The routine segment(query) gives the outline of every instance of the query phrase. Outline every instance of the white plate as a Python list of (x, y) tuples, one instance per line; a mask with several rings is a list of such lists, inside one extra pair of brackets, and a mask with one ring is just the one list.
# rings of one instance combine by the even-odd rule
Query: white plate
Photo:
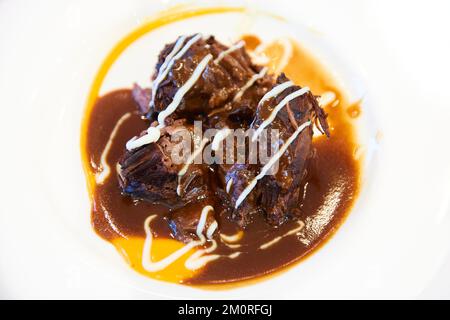
[[(149, 5), (148, 1), (115, 2), (109, 1), (44, 1), (38, 2), (0, 1), (0, 89), (2, 104), (0, 135), (3, 152), (0, 162), (2, 170), (0, 226), (0, 297), (9, 298), (311, 298), (385, 298), (450, 297), (450, 232), (449, 196), (450, 192), (450, 155), (446, 125), (450, 116), (450, 95), (445, 81), (449, 70), (450, 42), (432, 36), (450, 26), (444, 14), (448, 8), (445, 2), (431, 2), (424, 8), (420, 3), (357, 1), (318, 1), (305, 3), (296, 1), (258, 2), (258, 7), (284, 16), (294, 22), (288, 26), (261, 18), (249, 19), (236, 14), (198, 18), (169, 26), (143, 38), (127, 50), (107, 76), (102, 92), (129, 85), (136, 80), (145, 84), (159, 48), (180, 33), (199, 31), (216, 34), (223, 39), (234, 39), (245, 27), (268, 38), (288, 33), (300, 41), (326, 63), (353, 97), (365, 96), (360, 129), (362, 142), (371, 154), (366, 165), (363, 190), (350, 217), (328, 244), (309, 259), (274, 278), (230, 291), (208, 291), (155, 281), (135, 274), (109, 244), (95, 235), (90, 226), (89, 205), (79, 150), (80, 125), (87, 94), (96, 71), (109, 50), (126, 34), (138, 26), (149, 16), (167, 5), (167, 1)], [(373, 142), (378, 131), (383, 137), (379, 146)], [(425, 24), (415, 25), (418, 15)], [(402, 14), (402, 24), (396, 19)]]

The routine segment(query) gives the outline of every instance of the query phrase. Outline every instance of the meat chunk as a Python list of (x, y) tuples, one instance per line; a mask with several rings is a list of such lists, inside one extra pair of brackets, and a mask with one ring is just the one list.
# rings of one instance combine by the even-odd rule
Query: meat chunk
[(173, 152), (175, 152), (182, 142), (179, 138), (184, 134), (192, 134), (192, 127), (185, 124), (184, 120), (177, 120), (170, 126), (164, 128), (161, 138), (155, 143), (148, 144), (138, 148), (126, 152), (120, 161), (120, 169), (119, 180), (123, 193), (137, 199), (165, 205), (172, 209), (178, 208), (210, 197), (210, 193), (208, 187), (210, 177), (208, 169), (203, 165), (193, 164), (186, 166), (186, 173), (180, 178), (179, 173), (185, 165), (184, 163), (175, 164), (173, 160)]
[[(270, 75), (264, 75), (245, 91), (239, 99), (234, 99), (251, 78), (261, 72), (262, 68), (253, 64), (244, 48), (240, 48), (224, 56), (218, 63), (215, 59), (228, 48), (211, 36), (205, 39), (201, 38), (192, 44), (182, 57), (175, 61), (172, 66), (158, 86), (154, 95), (153, 108), (150, 113), (163, 111), (170, 104), (179, 88), (189, 79), (193, 71), (202, 59), (208, 54), (212, 54), (214, 61), (210, 61), (200, 78), (184, 97), (182, 101), (172, 116), (176, 119), (181, 118), (203, 118), (213, 123), (224, 117), (236, 123), (250, 122), (253, 117), (257, 102), (272, 85), (274, 81)], [(174, 50), (175, 42), (165, 46), (159, 56), (153, 78), (155, 80), (168, 56)], [(182, 44), (186, 45), (196, 35), (186, 38)]]
[(246, 187), (250, 184), (257, 174), (257, 170), (258, 166), (246, 164), (234, 164), (226, 174), (225, 179), (226, 183), (231, 185), (230, 189), (228, 202), (230, 206), (228, 210), (231, 212), (231, 218), (235, 221), (242, 227), (244, 227), (250, 223), (253, 215), (261, 212), (261, 209), (259, 205), (260, 189), (258, 188), (248, 195), (244, 202), (236, 209), (236, 203), (239, 197), (244, 191)]
[[(325, 114), (318, 104), (317, 100), (310, 92), (306, 93), (291, 100), (277, 113), (275, 117), (266, 128), (268, 137), (270, 137), (271, 130), (279, 130), (279, 141), (269, 141), (268, 143), (279, 143), (280, 151), (283, 144), (287, 142), (296, 132), (299, 127), (310, 122), (311, 125), (304, 128), (287, 148), (279, 159), (277, 172), (271, 175), (267, 175), (260, 179), (255, 187), (241, 204), (237, 203), (239, 197), (247, 186), (253, 181), (263, 168), (264, 164), (253, 165), (247, 164), (234, 164), (226, 174), (225, 180), (227, 184), (232, 179), (232, 188), (230, 192), (230, 202), (233, 206), (232, 211), (232, 217), (238, 221), (240, 225), (244, 226), (251, 220), (249, 214), (260, 211), (264, 213), (268, 222), (274, 225), (280, 225), (291, 216), (295, 216), (298, 210), (303, 181), (307, 171), (307, 164), (313, 153), (312, 142), (312, 125), (317, 119), (321, 125), (321, 129), (328, 135), (329, 133)], [(261, 104), (258, 108), (251, 128), (258, 129), (273, 111), (275, 106), (281, 102), (289, 95), (301, 89), (297, 86), (291, 86), (277, 96)], [(282, 74), (277, 80), (277, 84), (285, 83), (288, 79)]]
[[(169, 226), (171, 230), (174, 237), (180, 241), (187, 243), (193, 239), (197, 238), (197, 229), (201, 215), (203, 209), (208, 205), (205, 203), (200, 203), (200, 205), (193, 205), (188, 208), (184, 208), (181, 210), (177, 210), (170, 215), (169, 222)], [(211, 210), (207, 215), (204, 227), (202, 234), (206, 237), (206, 233), (209, 228), (216, 220), (214, 215), (214, 211)]]

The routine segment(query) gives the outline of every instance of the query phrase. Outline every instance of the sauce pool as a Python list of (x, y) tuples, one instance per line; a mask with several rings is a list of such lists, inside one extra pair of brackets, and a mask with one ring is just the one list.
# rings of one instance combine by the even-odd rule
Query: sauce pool
[[(111, 92), (97, 99), (85, 118), (82, 140), (82, 150), (92, 203), (91, 219), (94, 230), (103, 238), (112, 243), (136, 271), (149, 277), (172, 282), (196, 285), (220, 284), (241, 281), (265, 276), (301, 260), (323, 244), (336, 231), (350, 211), (359, 192), (361, 159), (356, 159), (355, 154), (357, 147), (356, 131), (353, 118), (360, 114), (359, 103), (350, 104), (336, 82), (312, 56), (292, 41), (287, 65), (282, 69), (292, 81), (301, 86), (308, 86), (314, 94), (321, 95), (332, 92), (335, 98), (325, 106), (331, 130), (331, 138), (321, 136), (315, 137), (313, 143), (316, 153), (314, 164), (309, 169), (309, 174), (300, 208), (302, 212), (300, 219), (304, 225), (300, 229), (297, 221), (290, 221), (277, 228), (269, 227), (262, 217), (255, 217), (255, 221), (243, 232), (237, 241), (230, 243), (230, 236), (240, 234), (237, 226), (226, 218), (219, 218), (220, 232), (229, 241), (218, 241), (214, 254), (227, 256), (240, 251), (238, 256), (231, 258), (220, 258), (197, 270), (186, 269), (185, 263), (195, 249), (187, 253), (163, 270), (152, 272), (146, 271), (141, 262), (145, 239), (144, 222), (150, 215), (157, 215), (151, 225), (153, 235), (152, 260), (159, 261), (185, 245), (173, 239), (167, 221), (168, 210), (164, 207), (124, 197), (120, 192), (116, 164), (124, 152), (126, 142), (149, 126), (138, 114), (130, 90), (124, 89)], [(270, 58), (269, 69), (277, 68), (275, 64), (287, 58), (281, 56), (286, 52), (285, 44), (277, 42), (265, 47), (263, 54)], [(99, 184), (94, 178), (107, 164), (111, 173)], [(247, 46), (255, 48), (261, 43), (256, 36), (246, 35)], [(200, 205), (190, 209), (200, 213), (202, 209)], [(103, 153), (109, 143), (107, 155)]]

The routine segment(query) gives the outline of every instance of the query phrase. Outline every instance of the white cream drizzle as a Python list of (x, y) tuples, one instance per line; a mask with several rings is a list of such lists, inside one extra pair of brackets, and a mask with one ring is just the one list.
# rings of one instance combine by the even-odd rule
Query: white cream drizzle
[(249, 184), (243, 191), (238, 198), (236, 202), (235, 206), (236, 210), (254, 188), (259, 180), (263, 178), (270, 169), (279, 159), (282, 156), (289, 146), (305, 128), (311, 125), (311, 121), (307, 121), (297, 128), (296, 130), (282, 146), (277, 152), (261, 170), (261, 171)]
[(226, 186), (226, 192), (229, 193), (231, 189), (233, 183), (233, 179), (231, 178), (230, 178), (227, 183)]
[[(211, 239), (214, 232), (218, 226), (217, 221), (214, 221), (208, 228), (206, 232), (207, 237), (210, 239), (211, 245), (209, 248), (197, 250), (186, 260), (185, 265), (186, 269), (194, 270), (198, 269), (204, 266), (208, 263), (212, 261), (216, 260), (222, 257), (227, 257), (231, 259), (237, 258), (240, 254), (240, 252), (235, 252), (229, 255), (209, 254), (217, 249), (217, 243), (215, 240)], [(203, 208), (197, 228), (196, 233), (199, 238), (204, 238), (202, 232), (206, 224), (207, 216), (210, 211), (214, 211), (213, 207), (208, 205)]]
[(245, 46), (245, 41), (242, 40), (240, 41), (232, 46), (231, 46), (226, 50), (222, 51), (214, 61), (215, 64), (217, 64), (227, 55)]
[[(186, 82), (176, 93), (171, 103), (167, 107), (166, 109), (159, 113), (158, 118), (158, 127), (151, 127), (148, 129), (146, 134), (138, 138), (135, 137), (127, 142), (126, 146), (129, 151), (144, 145), (149, 144), (155, 142), (159, 140), (161, 134), (160, 130), (165, 126), (165, 121), (166, 117), (172, 114), (176, 109), (181, 102), (184, 96), (195, 84), (203, 72), (209, 62), (213, 57), (210, 53), (202, 59), (193, 72), (191, 76)], [(178, 52), (181, 53), (182, 51)]]
[(152, 247), (153, 237), (152, 233), (150, 229), (150, 224), (153, 219), (156, 218), (156, 215), (152, 215), (147, 218), (144, 223), (144, 228), (146, 235), (142, 256), (142, 265), (145, 270), (149, 272), (156, 272), (164, 269), (173, 263), (194, 248), (205, 243), (205, 237), (203, 236), (197, 241), (192, 241), (182, 247), (168, 256), (154, 263), (151, 258), (151, 251)]
[(199, 238), (200, 238), (204, 235), (202, 233), (204, 228), (205, 228), (206, 223), (208, 214), (210, 211), (214, 211), (214, 208), (210, 205), (206, 205), (202, 210), (198, 224), (196, 229), (196, 233)]
[(209, 62), (213, 57), (211, 54), (207, 54), (201, 61), (197, 66), (193, 72), (191, 76), (186, 82), (176, 93), (171, 103), (164, 110), (160, 112), (158, 116), (158, 120), (159, 126), (164, 126), (164, 122), (166, 117), (172, 114), (176, 109), (180, 103), (184, 96), (195, 84), (207, 66)]
[(217, 221), (214, 221), (208, 228), (206, 234), (206, 235), (208, 239), (212, 239), (212, 237), (214, 233), (217, 229), (218, 228), (218, 224)]
[(252, 141), (254, 142), (261, 133), (276, 117), (276, 116), (280, 110), (284, 107), (292, 100), (303, 95), (311, 90), (307, 87), (303, 88), (298, 90), (286, 96), (280, 103), (275, 106), (268, 118), (264, 120), (258, 128), (257, 128), (252, 137)]
[(281, 236), (276, 237), (270, 241), (261, 245), (259, 248), (260, 249), (264, 250), (279, 242), (282, 238), (295, 234), (299, 232), (303, 229), (305, 225), (304, 222), (300, 221), (298, 221), (296, 222), (300, 225), (299, 226), (289, 231), (283, 235)]
[[(284, 70), (291, 58), (293, 53), (293, 48), (292, 43), (289, 39), (285, 38), (282, 38), (277, 41), (283, 46), (283, 54), (279, 62), (274, 71), (275, 74), (277, 74)], [(264, 61), (263, 58), (267, 58), (266, 63), (270, 62), (269, 61), (269, 58), (264, 55), (264, 51), (273, 43), (269, 43), (267, 42), (259, 45), (254, 51), (254, 55), (260, 59), (262, 61)]]
[(258, 107), (270, 99), (275, 97), (282, 92), (288, 88), (294, 85), (295, 84), (291, 81), (286, 81), (274, 87), (264, 95), (258, 104)]
[(270, 61), (270, 58), (265, 55), (261, 53), (257, 53), (256, 51), (250, 51), (248, 53), (251, 58), (251, 60), (255, 63), (259, 65), (268, 65)]
[(233, 100), (235, 102), (239, 101), (247, 89), (251, 87), (257, 80), (263, 78), (267, 72), (268, 70), (267, 66), (266, 68), (265, 66), (259, 73), (252, 76), (247, 82), (237, 93), (234, 97)]
[(275, 73), (277, 74), (283, 71), (284, 69), (288, 64), (293, 54), (293, 47), (291, 41), (288, 39), (283, 38), (278, 41), (284, 46), (283, 54), (274, 72)]
[(231, 129), (227, 128), (222, 128), (224, 129), (220, 129), (215, 135), (213, 141), (211, 145), (211, 149), (214, 151), (218, 151), (221, 144), (222, 141), (226, 139), (227, 136), (233, 132)]
[(217, 247), (217, 242), (214, 240), (211, 241), (211, 245), (209, 248), (203, 249), (198, 250), (195, 252), (186, 260), (185, 265), (186, 268), (191, 270), (195, 270), (200, 268), (212, 261), (216, 260), (221, 257), (219, 256), (221, 255), (213, 254), (208, 254), (214, 251)]
[(235, 252), (229, 255), (227, 256), (231, 259), (234, 259), (241, 255), (241, 252)]
[[(192, 45), (196, 42), (201, 39), (202, 35), (201, 34), (197, 34), (188, 41), (180, 51), (180, 48), (184, 41), (186, 37), (184, 36), (180, 37), (177, 41), (172, 51), (166, 58), (158, 73), (157, 77), (154, 81), (152, 85), (152, 98), (150, 104), (152, 108), (154, 105), (154, 100), (160, 83), (164, 80), (176, 61), (181, 58)], [(164, 64), (169, 56), (171, 56), (166, 65)]]
[(179, 176), (178, 175), (177, 182), (177, 187), (176, 191), (178, 196), (181, 196), (181, 178), (183, 177)]
[(223, 244), (232, 249), (237, 249), (241, 247), (242, 245), (238, 243), (242, 238), (244, 233), (241, 231), (240, 231), (233, 235), (220, 234), (221, 240)]
[[(146, 236), (142, 256), (142, 265), (147, 272), (156, 272), (164, 269), (187, 253), (192, 249), (198, 246), (204, 245), (206, 243), (206, 239), (202, 232), (205, 227), (208, 214), (210, 211), (214, 211), (213, 207), (208, 205), (203, 208), (200, 217), (199, 222), (197, 226), (196, 233), (200, 240), (191, 241), (176, 251), (164, 258), (156, 262), (152, 262), (151, 255), (153, 236), (150, 227), (151, 221), (158, 215), (152, 215), (147, 218), (144, 223), (144, 228)], [(233, 259), (237, 258), (242, 252), (235, 252), (229, 255), (209, 254), (217, 249), (217, 242), (214, 240), (210, 240), (211, 246), (205, 249), (197, 250), (188, 257), (185, 262), (185, 267), (190, 270), (195, 270), (204, 266), (208, 263), (223, 257)], [(212, 235), (217, 228), (217, 222), (214, 220), (215, 224), (211, 224), (206, 233)]]
[(117, 162), (116, 165), (116, 171), (118, 175), (119, 175), (121, 179), (123, 179), (122, 170), (121, 166), (119, 162)]
[(330, 104), (336, 100), (336, 95), (334, 92), (330, 91), (325, 91), (321, 96), (319, 100), (319, 103), (321, 107), (324, 107)]
[(222, 258), (236, 259), (238, 257), (243, 253), (238, 251), (232, 253), (228, 255), (207, 254), (213, 252), (217, 248), (217, 244), (215, 240), (211, 240), (212, 244), (210, 248), (199, 250), (197, 251), (188, 258), (185, 263), (185, 267), (191, 270), (199, 269), (203, 267), (208, 263), (217, 259)]
[(101, 155), (100, 162), (100, 171), (95, 174), (96, 184), (103, 184), (106, 179), (110, 175), (111, 169), (109, 165), (106, 160), (108, 155), (114, 139), (119, 129), (124, 122), (131, 117), (132, 113), (128, 112), (121, 117), (116, 124), (112, 131), (103, 151)]
[(243, 232), (241, 231), (240, 231), (233, 235), (220, 234), (221, 239), (225, 242), (230, 243), (235, 243), (241, 240), (243, 236)]
[(130, 151), (132, 150), (151, 143), (158, 141), (160, 137), (160, 129), (156, 127), (150, 127), (147, 129), (147, 133), (142, 136), (138, 138), (134, 137), (127, 142), (126, 145), (127, 150)]
[[(169, 64), (173, 59), (173, 58), (180, 50), (186, 38), (186, 36), (185, 35), (181, 35), (177, 40), (172, 50), (166, 57), (158, 72), (158, 76), (163, 73), (164, 69), (165, 71), (166, 69)], [(188, 42), (185, 46), (185, 47), (189, 47), (190, 45)]]
[(240, 256), (241, 252), (234, 252), (228, 255), (209, 254), (217, 248), (217, 244), (215, 240), (211, 240), (212, 244), (209, 248), (199, 250), (194, 253), (186, 260), (185, 265), (186, 269), (194, 270), (199, 269), (203, 267), (208, 263), (223, 257), (231, 259), (234, 259)]

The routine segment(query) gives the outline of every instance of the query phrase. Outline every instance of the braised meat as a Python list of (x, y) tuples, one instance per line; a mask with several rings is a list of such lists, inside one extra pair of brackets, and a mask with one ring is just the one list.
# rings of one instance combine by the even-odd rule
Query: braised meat
[[(280, 150), (298, 130), (298, 135), (282, 154), (278, 161), (278, 170), (261, 178), (254, 188), (240, 204), (238, 200), (245, 190), (262, 170), (265, 164), (260, 162), (256, 164), (234, 164), (225, 174), (225, 183), (230, 183), (231, 187), (229, 193), (232, 216), (241, 226), (247, 225), (251, 220), (251, 215), (257, 213), (265, 214), (267, 222), (274, 225), (280, 225), (289, 218), (297, 215), (301, 202), (302, 184), (307, 173), (308, 161), (313, 154), (312, 143), (312, 125), (307, 126), (302, 130), (301, 125), (318, 122), (319, 127), (325, 134), (329, 135), (328, 127), (325, 114), (319, 106), (315, 97), (308, 91), (286, 103), (278, 112), (271, 122), (265, 127), (267, 134), (267, 149), (270, 150), (270, 144), (278, 144)], [(259, 105), (256, 111), (254, 120), (251, 126), (255, 134), (264, 121), (269, 118), (275, 107), (288, 97), (296, 92), (301, 92), (299, 86), (291, 86), (275, 97), (268, 100)], [(280, 138), (276, 141), (271, 141), (271, 130), (277, 130)], [(287, 77), (283, 74), (277, 78), (277, 85), (287, 82)]]
[(185, 167), (184, 163), (175, 164), (173, 160), (173, 153), (179, 148), (183, 134), (192, 134), (192, 127), (185, 124), (185, 120), (176, 120), (172, 125), (165, 127), (159, 140), (155, 143), (151, 143), (135, 149), (125, 152), (120, 162), (120, 168), (119, 181), (124, 194), (134, 198), (151, 202), (165, 205), (172, 209), (179, 208), (198, 201), (203, 201), (211, 196), (208, 186), (210, 177), (208, 168), (204, 165), (193, 164), (186, 166), (185, 173), (181, 178), (178, 173)]
[[(188, 210), (184, 210), (180, 209), (173, 212), (169, 215), (169, 226), (175, 238), (181, 241), (186, 243), (193, 239), (197, 237), (196, 233), (200, 218), (200, 213), (202, 210), (201, 206), (196, 206)], [(208, 229), (216, 220), (214, 216), (214, 212), (210, 212), (210, 214), (206, 216), (205, 229)], [(192, 210), (195, 208), (197, 210)]]
[[(176, 60), (156, 89), (153, 103), (148, 115), (150, 116), (155, 112), (159, 112), (165, 109), (173, 99), (176, 93), (192, 74), (194, 69), (206, 55), (212, 54), (214, 60), (209, 63), (200, 78), (184, 97), (174, 114), (175, 118), (191, 118), (200, 119), (207, 115), (207, 120), (213, 123), (224, 117), (235, 123), (250, 122), (253, 118), (257, 102), (274, 82), (271, 76), (265, 75), (258, 79), (255, 84), (247, 89), (239, 99), (234, 100), (234, 98), (250, 79), (262, 71), (262, 67), (253, 64), (246, 50), (242, 47), (222, 57), (219, 63), (217, 60), (222, 52), (229, 48), (219, 42), (212, 36), (205, 39), (200, 38), (192, 44), (182, 57)], [(161, 67), (169, 54), (173, 51), (176, 42), (165, 46), (159, 56), (153, 76), (153, 82), (158, 78)], [(185, 45), (197, 35), (193, 35), (180, 42)]]
[[(152, 90), (134, 86), (133, 95), (140, 113), (152, 121), (173, 102), (177, 93), (189, 80), (199, 63), (208, 55), (212, 55), (198, 79), (185, 93), (176, 107), (163, 124), (154, 123), (162, 128), (159, 140), (125, 152), (120, 164), (121, 168), (119, 180), (124, 194), (137, 199), (167, 205), (171, 210), (169, 224), (176, 238), (185, 242), (194, 237), (199, 220), (199, 212), (176, 210), (188, 206), (200, 206), (211, 205), (222, 210), (215, 215), (228, 215), (242, 227), (248, 226), (255, 214), (263, 214), (270, 225), (280, 225), (290, 218), (295, 218), (299, 213), (305, 179), (314, 150), (312, 145), (313, 125), (328, 136), (329, 132), (325, 113), (320, 107), (315, 96), (307, 89), (295, 85), (283, 74), (276, 78), (265, 73), (265, 69), (252, 63), (243, 46), (228, 47), (216, 41), (214, 37), (203, 38), (196, 35), (188, 37), (180, 37), (173, 43), (166, 45), (160, 54), (153, 77)], [(276, 145), (280, 150), (269, 156), (277, 159), (278, 170), (271, 172), (269, 166), (258, 159), (258, 163), (251, 163), (247, 157), (244, 163), (228, 164), (174, 164), (171, 155), (179, 142), (173, 139), (174, 133), (184, 128), (192, 135), (194, 120), (201, 120), (204, 128), (253, 129), (244, 142), (250, 145), (250, 139), (257, 138), (259, 130), (267, 129), (267, 150)], [(212, 213), (205, 222), (209, 227), (215, 219)], [(270, 134), (275, 131), (280, 134), (275, 137)], [(270, 91), (275, 93), (264, 98)], [(284, 90), (276, 90), (285, 85)]]

